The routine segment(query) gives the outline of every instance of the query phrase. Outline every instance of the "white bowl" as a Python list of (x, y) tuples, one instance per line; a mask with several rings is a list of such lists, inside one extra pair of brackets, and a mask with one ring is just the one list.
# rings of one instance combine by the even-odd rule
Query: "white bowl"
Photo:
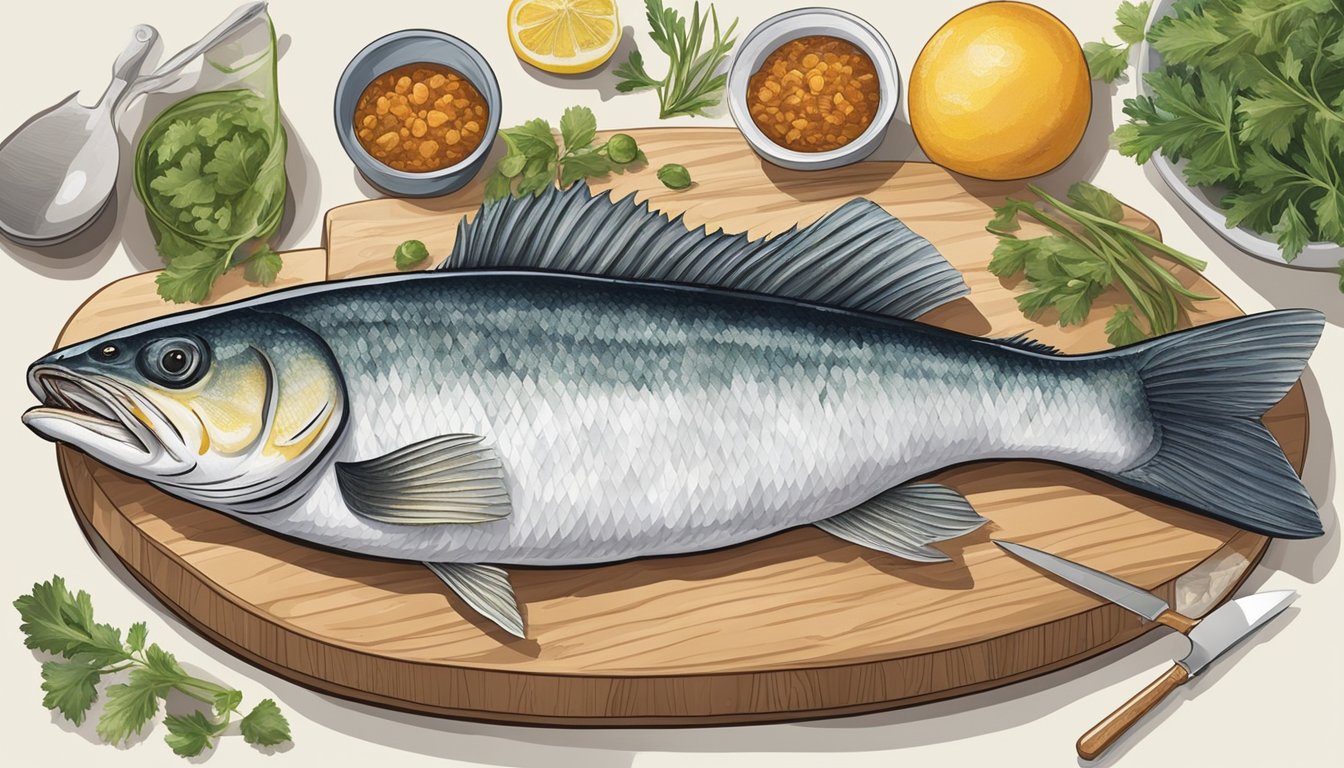
[[(899, 70), (889, 45), (876, 29), (859, 17), (842, 11), (826, 8), (802, 8), (779, 14), (761, 23), (748, 34), (734, 55), (728, 72), (727, 95), (731, 116), (749, 144), (761, 157), (774, 164), (794, 170), (819, 170), (835, 168), (862, 160), (878, 148), (897, 109), (901, 91)], [(864, 132), (845, 146), (823, 152), (799, 152), (776, 144), (757, 127), (749, 112), (746, 101), (750, 77), (760, 68), (765, 59), (781, 45), (796, 38), (816, 35), (825, 35), (846, 40), (861, 49), (873, 61), (879, 82), (880, 100), (878, 112)]]
[[(1218, 203), (1223, 191), (1210, 187), (1192, 187), (1185, 182), (1182, 173), (1184, 162), (1173, 163), (1160, 152), (1153, 154), (1150, 162), (1172, 191), (1203, 220), (1229, 242), (1246, 253), (1267, 261), (1296, 268), (1319, 270), (1336, 270), (1344, 256), (1344, 247), (1332, 242), (1310, 242), (1292, 262), (1284, 260), (1280, 247), (1273, 239), (1245, 227), (1228, 228), (1225, 222), (1226, 216)], [(1152, 91), (1142, 76), (1163, 66), (1161, 55), (1144, 40), (1138, 62), (1140, 92), (1151, 98)], [(1154, 6), (1148, 25), (1170, 14), (1174, 0), (1158, 0)]]

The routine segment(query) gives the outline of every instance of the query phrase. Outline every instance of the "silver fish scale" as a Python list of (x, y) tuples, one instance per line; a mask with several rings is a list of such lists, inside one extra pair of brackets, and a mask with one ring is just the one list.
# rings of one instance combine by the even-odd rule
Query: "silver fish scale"
[(318, 543), (373, 555), (419, 560), (544, 565), (591, 563), (732, 545), (838, 514), (885, 490), (945, 466), (990, 457), (1050, 459), (1104, 472), (1126, 469), (1148, 456), (1155, 436), (1138, 377), (1122, 359), (1049, 357), (903, 322), (748, 296), (553, 275), (443, 273), (419, 279), (343, 288), (274, 302), (266, 310), (289, 316), (320, 334), (332, 348), (348, 390), (348, 423), (332, 458), (343, 462), (369, 459), (438, 435), (465, 432), (483, 435), (503, 462), (513, 512), (502, 520), (476, 524), (409, 526), (370, 521), (345, 508), (329, 462), (314, 477), (315, 486), (299, 504), (249, 521)]

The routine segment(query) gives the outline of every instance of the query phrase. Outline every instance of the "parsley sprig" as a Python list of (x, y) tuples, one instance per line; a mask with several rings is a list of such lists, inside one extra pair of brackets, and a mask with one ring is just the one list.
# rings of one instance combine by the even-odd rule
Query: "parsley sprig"
[[(698, 2), (694, 4), (688, 29), (687, 22), (676, 10), (664, 7), (661, 0), (646, 0), (646, 13), (650, 26), (650, 38), (669, 59), (667, 74), (661, 79), (654, 78), (645, 70), (642, 54), (633, 50), (627, 60), (614, 70), (615, 75), (623, 79), (615, 85), (619, 92), (629, 92), (651, 88), (656, 89), (660, 103), (660, 119), (681, 115), (704, 116), (706, 110), (720, 102), (728, 76), (718, 70), (735, 44), (734, 33), (738, 19), (734, 19), (725, 30), (721, 30), (715, 7), (710, 3), (706, 16), (701, 15)], [(703, 50), (706, 33), (712, 25), (713, 37), (707, 50)]]
[[(1085, 323), (1096, 297), (1116, 284), (1129, 296), (1134, 305), (1119, 306), (1105, 327), (1111, 345), (1121, 346), (1173, 331), (1187, 321), (1193, 302), (1215, 298), (1189, 290), (1152, 256), (1156, 255), (1196, 271), (1204, 270), (1206, 263), (1182, 253), (1123, 223), (1123, 207), (1113, 195), (1083, 181), (1069, 188), (1066, 204), (1033, 185), (1028, 188), (1049, 207), (1007, 197), (986, 229), (1000, 238), (988, 268), (990, 272), (1005, 279), (1022, 273), (1032, 288), (1015, 298), (1024, 315), (1034, 319), (1050, 308), (1057, 312), (1059, 326)], [(1026, 240), (1016, 237), (1022, 215), (1044, 226), (1051, 234)]]
[(630, 135), (616, 134), (603, 144), (593, 145), (597, 129), (596, 117), (588, 107), (576, 106), (566, 109), (560, 120), (560, 135), (561, 143), (557, 143), (553, 129), (546, 119), (538, 118), (512, 128), (501, 130), (500, 134), (506, 146), (506, 153), (486, 181), (484, 193), (487, 202), (510, 195), (538, 194), (557, 182), (562, 189), (581, 179), (604, 176), (613, 172), (620, 173), (630, 168), (642, 166), (647, 160)]
[(1132, 47), (1143, 40), (1151, 5), (1149, 0), (1139, 3), (1123, 2), (1117, 10), (1117, 23), (1113, 29), (1121, 44), (1110, 44), (1104, 38), (1099, 42), (1084, 43), (1083, 49), (1091, 77), (1109, 84), (1118, 80), (1128, 67), (1128, 59)]
[(50, 581), (41, 583), (12, 603), (21, 615), (26, 647), (57, 656), (42, 663), (43, 704), (77, 725), (83, 723), (98, 696), (98, 687), (104, 676), (128, 671), (127, 681), (108, 685), (96, 732), (106, 741), (117, 745), (140, 733), (159, 710), (159, 703), (174, 689), (206, 706), (185, 715), (165, 715), (166, 742), (175, 753), (184, 757), (198, 756), (227, 731), (234, 717), (239, 715), (238, 728), (245, 742), (260, 746), (274, 746), (291, 740), (287, 721), (272, 698), (263, 699), (244, 716), (241, 709), (243, 693), (188, 675), (172, 654), (147, 641), (147, 627), (142, 621), (131, 625), (123, 641), (121, 629), (94, 620), (91, 598), (84, 590), (72, 594), (61, 577), (55, 575)]
[[(1121, 153), (1143, 163), (1158, 151), (1173, 162), (1182, 161), (1182, 171), (1188, 184), (1220, 188), (1227, 227), (1243, 226), (1274, 237), (1285, 259), (1291, 261), (1312, 241), (1344, 242), (1344, 2), (1333, 0), (1177, 0), (1170, 15), (1155, 22), (1145, 36), (1162, 57), (1164, 66), (1144, 76), (1153, 94), (1124, 100), (1124, 111), (1130, 120), (1115, 131), (1113, 141)], [(1137, 16), (1127, 2), (1119, 11), (1127, 42)], [(1115, 67), (1099, 66), (1092, 71), (1095, 77), (1111, 74)]]

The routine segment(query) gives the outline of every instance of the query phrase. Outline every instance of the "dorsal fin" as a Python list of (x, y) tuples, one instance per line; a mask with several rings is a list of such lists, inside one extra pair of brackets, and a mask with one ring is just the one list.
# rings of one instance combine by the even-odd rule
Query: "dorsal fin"
[(681, 216), (672, 218), (635, 203), (633, 194), (614, 202), (607, 192), (594, 196), (581, 182), (564, 191), (552, 188), (536, 196), (508, 197), (483, 206), (472, 221), (459, 224), (455, 248), (439, 270), (521, 268), (654, 282), (679, 283), (773, 295), (841, 308), (911, 319), (970, 292), (960, 275), (930, 243), (871, 201), (855, 198), (803, 230), (795, 228), (774, 237), (751, 240), (745, 235), (686, 228)]
[(1000, 344), (1040, 354), (1062, 356), (1063, 352), (1056, 348), (1029, 336), (1024, 332), (1008, 337), (993, 339)]

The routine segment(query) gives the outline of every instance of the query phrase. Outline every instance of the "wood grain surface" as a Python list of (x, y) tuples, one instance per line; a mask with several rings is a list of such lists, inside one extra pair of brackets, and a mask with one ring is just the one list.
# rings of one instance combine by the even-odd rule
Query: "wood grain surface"
[[(289, 540), (173, 498), (61, 446), (57, 454), (70, 501), (85, 530), (101, 539), (168, 607), (217, 644), (277, 674), (328, 693), (413, 711), (501, 722), (586, 725), (689, 725), (785, 720), (865, 712), (959, 695), (1038, 675), (1122, 644), (1155, 626), (1044, 575), (997, 550), (990, 536), (1044, 548), (1151, 589), (1187, 613), (1202, 614), (1230, 595), (1268, 546), (1266, 539), (1108, 485), (1091, 476), (1046, 463), (1015, 461), (964, 465), (933, 476), (964, 493), (990, 525), (942, 546), (952, 562), (917, 565), (853, 546), (810, 528), (792, 530), (749, 544), (711, 552), (572, 569), (513, 569), (512, 578), (528, 624), (528, 639), (512, 638), (468, 611), (423, 566), (340, 554)], [(1105, 348), (1103, 325), (1121, 296), (1103, 295), (1082, 327), (1043, 326), (1023, 318), (1012, 297), (1020, 289), (985, 272), (995, 240), (983, 230), (994, 204), (1023, 186), (962, 179), (928, 164), (866, 163), (822, 175), (786, 171), (761, 163), (732, 129), (633, 130), (651, 166), (593, 185), (619, 196), (632, 193), (693, 224), (762, 236), (812, 221), (856, 195), (876, 201), (934, 243), (965, 275), (972, 295), (924, 316), (926, 322), (976, 335), (1009, 335), (1024, 331), (1071, 353)], [(449, 253), (459, 220), (477, 210), (480, 182), (444, 199), (363, 201), (328, 212), (323, 248), (288, 253), (278, 286), (392, 270), (392, 251), (403, 239), (422, 239), (437, 258)], [(94, 296), (69, 320), (62, 345), (174, 309), (157, 299), (148, 273), (112, 283)], [(1300, 472), (1307, 439), (1306, 404), (1299, 384), (1265, 419)], [(653, 176), (659, 164), (686, 164), (697, 183), (685, 192), (666, 191)], [(227, 302), (259, 291), (230, 274), (219, 285), (210, 303)], [(1202, 303), (1196, 324), (1241, 314), (1230, 299)], [(1200, 276), (1178, 269), (1182, 283), (1216, 293)], [(1129, 222), (1156, 234), (1152, 222), (1130, 209)]]

